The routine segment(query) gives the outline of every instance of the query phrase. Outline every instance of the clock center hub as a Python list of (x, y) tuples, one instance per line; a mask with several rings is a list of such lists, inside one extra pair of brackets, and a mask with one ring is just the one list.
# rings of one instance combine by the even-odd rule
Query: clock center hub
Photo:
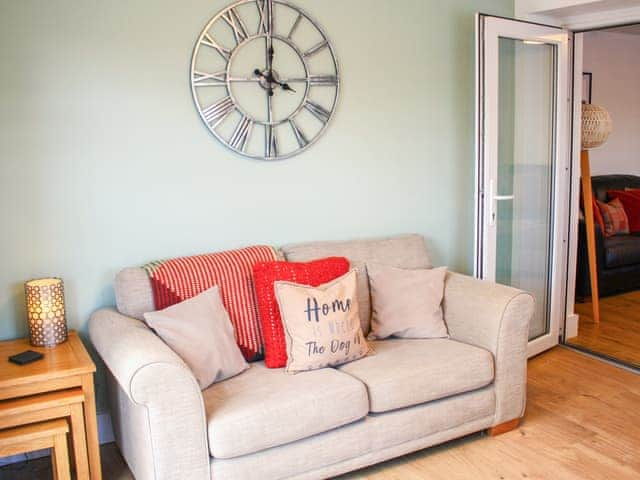
[(307, 89), (305, 82), (299, 79), (306, 79), (308, 73), (301, 52), (287, 39), (276, 36), (272, 37), (273, 57), (270, 63), (267, 47), (267, 39), (263, 36), (256, 36), (241, 43), (233, 50), (227, 66), (227, 77), (248, 79), (248, 81), (229, 82), (229, 93), (234, 103), (241, 113), (258, 123), (276, 125), (285, 122), (300, 109), (306, 97)]
[(280, 81), (280, 77), (276, 70), (271, 69), (271, 73), (270, 71), (265, 69), (261, 73), (259, 80), (259, 84), (264, 90), (268, 90), (270, 88), (275, 91), (279, 86)]

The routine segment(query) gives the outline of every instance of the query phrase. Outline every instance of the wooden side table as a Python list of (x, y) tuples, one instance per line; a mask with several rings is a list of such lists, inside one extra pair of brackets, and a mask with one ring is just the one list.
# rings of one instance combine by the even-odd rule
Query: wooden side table
[(30, 424), (25, 426), (7, 429), (0, 431), (0, 455), (5, 456), (18, 454), (47, 448), (51, 448), (51, 458), (55, 480), (70, 480), (69, 463), (67, 445), (67, 435), (69, 427), (66, 421), (62, 419)]
[[(0, 400), (14, 399), (22, 397), (78, 387), (82, 389), (84, 396), (84, 419), (91, 480), (101, 480), (101, 469), (93, 375), (96, 368), (76, 332), (70, 330), (68, 341), (53, 348), (32, 347), (27, 339), (22, 339), (0, 342)], [(9, 362), (8, 357), (29, 349), (44, 353), (44, 358), (29, 364), (21, 366)]]
[(78, 479), (90, 479), (86, 442), (86, 434), (83, 410), (84, 400), (84, 394), (81, 388), (76, 388), (7, 400), (0, 400), (0, 434), (6, 429), (28, 424), (57, 419), (65, 419), (69, 421), (75, 464), (76, 475)]

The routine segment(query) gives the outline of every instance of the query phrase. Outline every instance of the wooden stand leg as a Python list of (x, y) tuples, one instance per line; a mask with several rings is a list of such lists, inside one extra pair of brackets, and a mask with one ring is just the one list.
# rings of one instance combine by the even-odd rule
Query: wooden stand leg
[(488, 436), (496, 436), (507, 432), (515, 429), (519, 426), (520, 418), (517, 418), (510, 421), (505, 422), (501, 424), (491, 427), (487, 430)]
[(67, 444), (67, 436), (64, 434), (59, 434), (54, 437), (54, 445), (52, 449), (52, 459), (54, 474), (54, 478), (57, 480), (70, 480), (69, 462)]
[(593, 210), (593, 197), (591, 181), (590, 164), (588, 150), (581, 151), (581, 176), (583, 197), (586, 231), (589, 265), (593, 314), (594, 323), (599, 323), (600, 319), (599, 298), (595, 236), (595, 230)]

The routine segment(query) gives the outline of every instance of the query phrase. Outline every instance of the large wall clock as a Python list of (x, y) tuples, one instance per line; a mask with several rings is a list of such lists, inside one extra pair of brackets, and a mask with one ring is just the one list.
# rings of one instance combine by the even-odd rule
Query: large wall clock
[(240, 0), (228, 6), (212, 18), (199, 36), (193, 52), (191, 67), (191, 88), (197, 109), (204, 123), (214, 136), (233, 151), (250, 158), (272, 160), (288, 158), (307, 149), (322, 135), (334, 114), (339, 94), (340, 79), (335, 52), (325, 32), (307, 13), (285, 0)]

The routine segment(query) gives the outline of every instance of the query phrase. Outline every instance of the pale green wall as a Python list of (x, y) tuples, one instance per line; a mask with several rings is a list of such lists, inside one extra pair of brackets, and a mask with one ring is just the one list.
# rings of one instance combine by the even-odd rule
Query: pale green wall
[(194, 42), (206, 21), (228, 2), (220, 0), (168, 1), (0, 0), (0, 255), (0, 339), (25, 335), (22, 282), (32, 277), (55, 274), (65, 279), (69, 325), (82, 330), (92, 310), (113, 303), (112, 278), (120, 268), (158, 258), (198, 253), (262, 242), (276, 244), (317, 239), (338, 239), (417, 232), (427, 235), (435, 262), (466, 272), (471, 270), (473, 217), (474, 11), (512, 15), (513, 0), (376, 0), (295, 0), (325, 27), (337, 51), (342, 71), (342, 95), (336, 117), (322, 140), (303, 155), (276, 164), (251, 161), (229, 154), (204, 128), (192, 104), (188, 81), (189, 62)]

